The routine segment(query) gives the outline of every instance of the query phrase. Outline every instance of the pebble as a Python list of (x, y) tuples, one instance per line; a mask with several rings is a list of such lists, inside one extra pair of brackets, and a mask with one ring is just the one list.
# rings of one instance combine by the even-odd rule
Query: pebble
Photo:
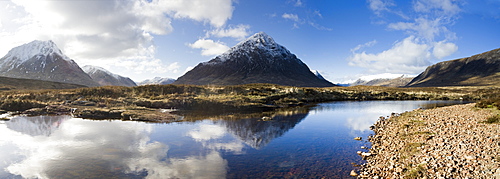
[(425, 110), (416, 110), (400, 114), (393, 114), (389, 117), (379, 119), (371, 129), (376, 133), (368, 139), (372, 144), (368, 152), (357, 152), (367, 162), (359, 169), (363, 176), (355, 175), (359, 178), (483, 178), (500, 178), (500, 124), (486, 124), (481, 122), (492, 116), (492, 111), (474, 108), (474, 104), (465, 104)]

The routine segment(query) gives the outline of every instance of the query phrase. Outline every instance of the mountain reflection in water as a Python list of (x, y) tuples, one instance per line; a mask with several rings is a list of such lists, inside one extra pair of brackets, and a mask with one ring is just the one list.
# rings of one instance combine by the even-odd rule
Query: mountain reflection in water
[(370, 134), (368, 127), (380, 116), (421, 107), (425, 104), (436, 103), (427, 101), (377, 101), (375, 102), (344, 102), (324, 103), (314, 107), (303, 107), (260, 113), (212, 115), (184, 115), (185, 122), (162, 124), (127, 121), (100, 121), (86, 120), (64, 116), (38, 116), (34, 117), (18, 116), (8, 121), (0, 121), (0, 178), (267, 178), (271, 177), (286, 178), (348, 178), (348, 172), (354, 168), (350, 162), (360, 163), (361, 159), (355, 153), (361, 145), (367, 145), (366, 142), (351, 140), (359, 135), (365, 138)]

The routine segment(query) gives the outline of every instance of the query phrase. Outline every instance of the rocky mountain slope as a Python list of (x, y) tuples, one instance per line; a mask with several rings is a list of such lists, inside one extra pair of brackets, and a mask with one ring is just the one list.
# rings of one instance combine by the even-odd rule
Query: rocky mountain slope
[(254, 83), (268, 83), (291, 86), (314, 87), (329, 87), (335, 85), (328, 81), (319, 78), (311, 72), (307, 65), (305, 64), (293, 54), (284, 47), (276, 43), (271, 37), (264, 33), (260, 32), (239, 43), (226, 52), (207, 62), (198, 64), (196, 67), (179, 78), (172, 84), (219, 85), (234, 85)]
[(156, 77), (152, 79), (149, 79), (139, 82), (138, 85), (164, 85), (173, 83), (176, 80), (172, 78), (164, 78), (160, 77)]
[(85, 73), (74, 61), (62, 53), (62, 52), (53, 41), (34, 41), (11, 49), (5, 56), (0, 59), (0, 76), (17, 78), (32, 79), (67, 83), (78, 84), (88, 86), (99, 86), (99, 84), (93, 81), (90, 76)]
[(423, 72), (412, 80), (407, 86), (412, 87), (428, 87), (451, 86), (479, 86), (500, 85), (500, 49), (496, 49), (484, 53), (465, 58), (442, 62), (436, 64), (429, 67)]
[(133, 86), (137, 86), (135, 82), (129, 78), (114, 74), (101, 67), (87, 65), (82, 68), (84, 72), (88, 74), (92, 79), (100, 85), (103, 86), (127, 86), (129, 87)]

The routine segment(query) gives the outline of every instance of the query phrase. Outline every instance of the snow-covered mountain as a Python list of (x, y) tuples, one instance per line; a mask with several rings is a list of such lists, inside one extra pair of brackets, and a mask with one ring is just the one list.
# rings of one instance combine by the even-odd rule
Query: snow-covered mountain
[(368, 80), (359, 79), (353, 83), (350, 83), (349, 86), (355, 86), (359, 85), (368, 86), (376, 86), (395, 87), (401, 87), (407, 85), (414, 77), (415, 76), (403, 75), (402, 76), (395, 78), (379, 78)]
[(152, 79), (148, 79), (138, 83), (138, 85), (164, 85), (173, 83), (176, 80), (172, 78), (164, 78), (160, 77), (156, 77)]
[(0, 76), (18, 78), (33, 79), (59, 82), (77, 84), (88, 86), (100, 86), (89, 77), (74, 61), (62, 53), (62, 52), (53, 41), (39, 41), (37, 40), (11, 49), (5, 56), (0, 59)]
[(112, 73), (105, 69), (101, 67), (95, 66), (87, 65), (82, 68), (84, 72), (88, 74), (93, 80), (102, 86), (126, 86), (130, 87), (133, 86), (137, 86), (135, 82), (129, 78), (125, 77)]
[(239, 43), (226, 52), (207, 62), (198, 64), (196, 67), (179, 78), (174, 84), (188, 84), (205, 85), (209, 84), (220, 85), (234, 85), (254, 83), (268, 83), (292, 86), (323, 87), (335, 86), (334, 84), (318, 77), (312, 73), (306, 64), (305, 64), (293, 54), (284, 47), (276, 43), (271, 37), (261, 31)]

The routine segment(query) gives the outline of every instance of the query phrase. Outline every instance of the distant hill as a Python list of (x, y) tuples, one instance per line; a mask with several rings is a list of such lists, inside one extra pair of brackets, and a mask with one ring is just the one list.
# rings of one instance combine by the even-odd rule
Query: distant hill
[(82, 88), (87, 86), (74, 84), (56, 82), (44, 81), (40, 80), (24, 79), (5, 77), (0, 77), (0, 91), (9, 90), (28, 90), (49, 89), (65, 89)]
[(99, 84), (93, 81), (90, 76), (85, 73), (74, 61), (62, 53), (62, 52), (53, 41), (33, 41), (32, 42), (13, 48), (4, 57), (0, 58), (0, 76), (16, 78), (32, 79), (57, 82), (78, 84), (91, 87), (95, 86), (99, 86)]
[(465, 58), (442, 62), (436, 64), (428, 67), (426, 70), (412, 80), (407, 86), (412, 87), (428, 87), (451, 86), (479, 86), (500, 85), (500, 49), (496, 49), (484, 53)]
[(92, 79), (100, 85), (103, 86), (129, 86), (127, 87), (137, 86), (135, 82), (129, 78), (125, 77), (112, 73), (101, 67), (95, 66), (87, 65), (82, 68), (84, 72), (88, 74)]
[(375, 86), (394, 87), (401, 87), (407, 85), (413, 78), (414, 77), (409, 77), (405, 75), (402, 75), (402, 76), (395, 78), (383, 78), (375, 79), (368, 81), (366, 81), (359, 79), (355, 82), (348, 85), (350, 86), (362, 85), (365, 86)]
[(239, 43), (226, 52), (207, 62), (201, 63), (191, 70), (179, 78), (172, 84), (219, 85), (235, 85), (255, 83), (267, 83), (290, 86), (313, 87), (330, 87), (335, 85), (328, 81), (319, 78), (311, 72), (307, 65), (305, 64), (293, 54), (284, 47), (276, 43), (271, 37), (264, 33), (260, 32)]
[(156, 77), (152, 79), (149, 79), (139, 82), (138, 85), (154, 85), (152, 84), (158, 85), (162, 85), (171, 84), (176, 80), (172, 78), (164, 78), (160, 77)]

